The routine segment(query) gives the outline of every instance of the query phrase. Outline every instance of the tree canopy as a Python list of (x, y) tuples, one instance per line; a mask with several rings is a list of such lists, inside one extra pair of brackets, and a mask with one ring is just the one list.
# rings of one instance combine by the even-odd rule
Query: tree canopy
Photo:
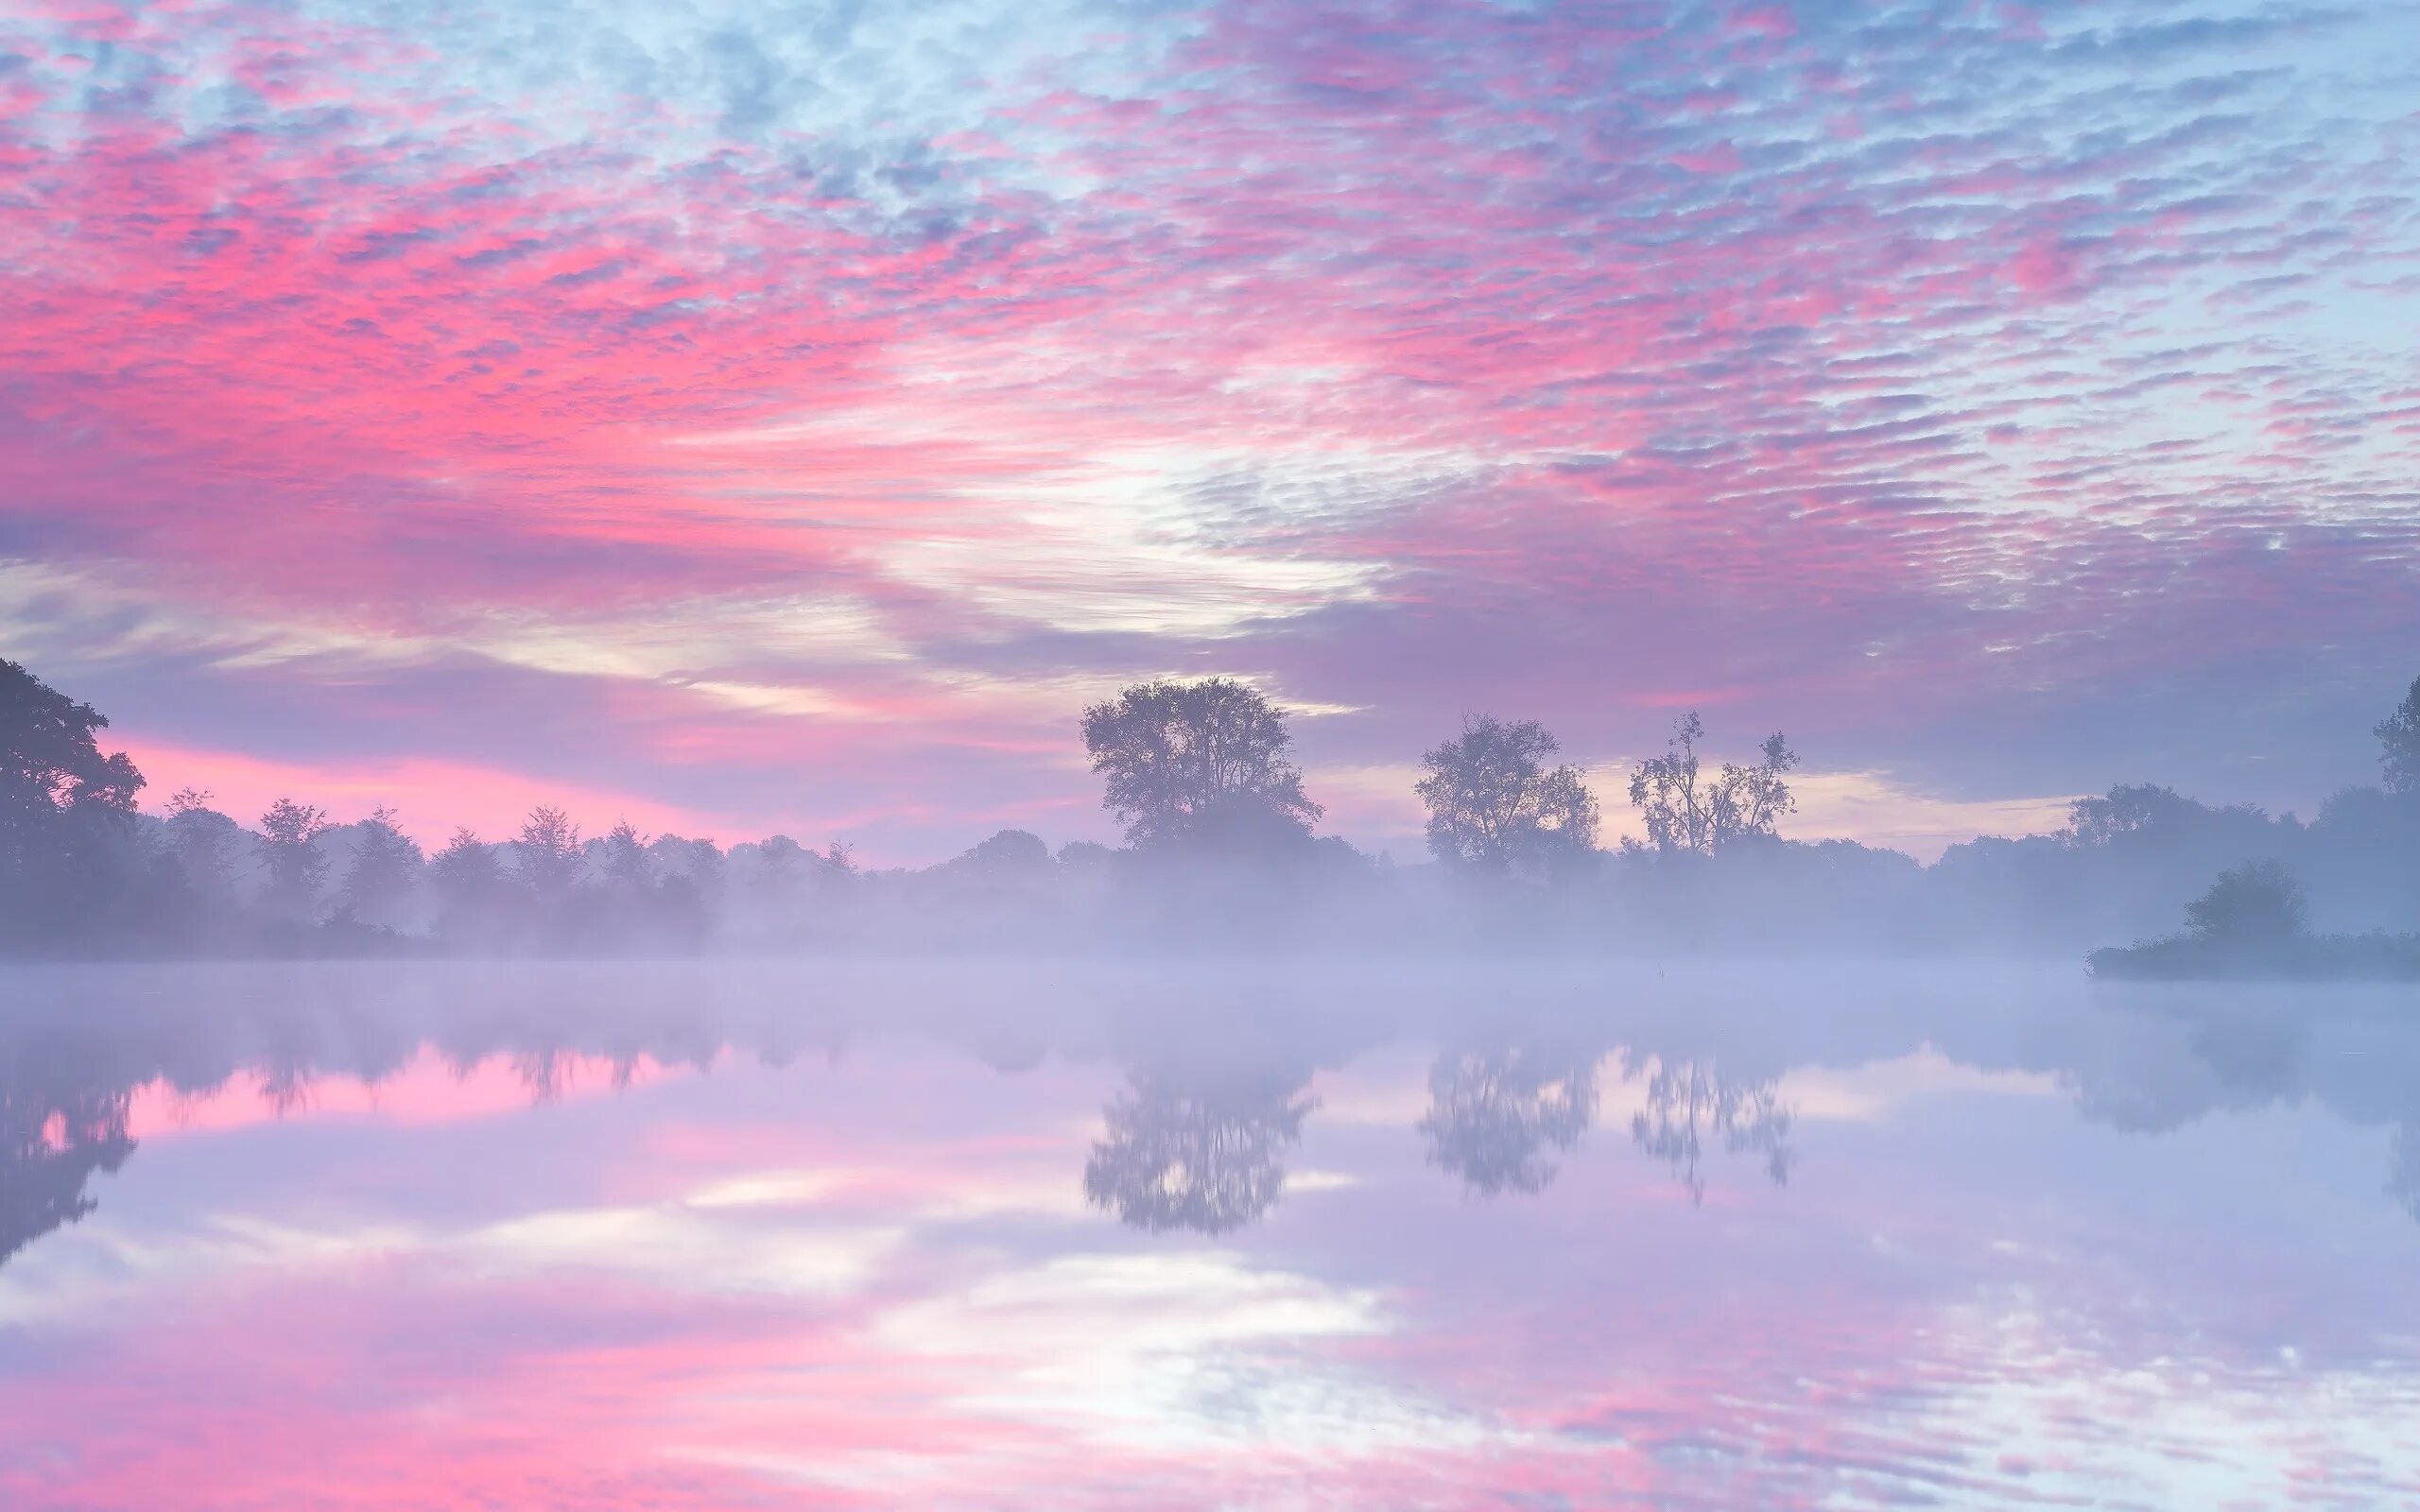
[(1651, 842), (1657, 850), (1707, 854), (1742, 837), (1772, 833), (1778, 818), (1795, 810), (1796, 800), (1784, 777), (1800, 760), (1780, 731), (1773, 732), (1759, 747), (1760, 760), (1753, 765), (1725, 764), (1712, 782), (1703, 781), (1695, 744), (1704, 735), (1702, 721), (1693, 711), (1676, 723), (1665, 755), (1643, 762), (1634, 774), (1629, 790), (1632, 802), (1642, 811)]
[(1080, 725), (1092, 770), (1106, 780), (1104, 803), (1127, 828), (1129, 843), (1141, 849), (1191, 840), (1255, 847), (1266, 840), (1304, 836), (1323, 810), (1305, 795), (1300, 772), (1289, 758), (1291, 740), (1284, 718), (1258, 691), (1231, 679), (1214, 678), (1188, 684), (1161, 680), (1127, 687), (1117, 698), (1085, 708)]
[(2253, 945), (2275, 945), (2304, 934), (2308, 910), (2301, 886), (2288, 868), (2274, 859), (2263, 859), (2223, 871), (2208, 890), (2185, 908), (2188, 926), (2194, 935), (2206, 939)]
[(2391, 714), (2373, 729), (2381, 745), (2382, 784), (2388, 791), (2399, 794), (2420, 794), (2420, 678), (2415, 678), (2404, 699)]
[(1428, 810), (1426, 833), (1429, 850), (1443, 864), (1487, 873), (1547, 873), (1592, 854), (1596, 846), (1599, 808), (1577, 767), (1565, 765), (1547, 769), (1542, 760), (1560, 749), (1556, 739), (1538, 721), (1506, 722), (1488, 714), (1466, 719), (1461, 733), (1424, 754), (1424, 776), (1414, 789)]
[(119, 822), (131, 816), (144, 779), (125, 753), (102, 754), (95, 736), (110, 722), (92, 707), (59, 694), (16, 662), (0, 660), (0, 911), (6, 914), (0, 932), (58, 936), (80, 933), (111, 902), (110, 862)]

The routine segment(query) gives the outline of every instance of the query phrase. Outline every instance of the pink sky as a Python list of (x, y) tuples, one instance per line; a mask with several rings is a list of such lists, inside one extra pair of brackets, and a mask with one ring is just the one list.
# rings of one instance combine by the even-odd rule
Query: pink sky
[(1469, 711), (1546, 719), (1583, 765), (1618, 772), (1691, 705), (1733, 751), (1779, 725), (1857, 812), (1831, 829), (1926, 850), (2127, 780), (2301, 808), (2372, 773), (2365, 731), (2419, 669), (2420, 369), (2402, 332), (2420, 288), (2413, 56), (2390, 12), (2216, 3), (1602, 6), (960, 3), (833, 25), (746, 0), (673, 10), (629, 0), (402, 10), (365, 0), (152, 7), (35, 0), (0, 23), (0, 650), (107, 712), (163, 797), (196, 784), (246, 810), (271, 785), (352, 814), (391, 800), (427, 835), (556, 798), (587, 822), (857, 841), (872, 859), (932, 860), (1011, 823), (1058, 840), (1108, 833), (1074, 747), (1076, 711), (1131, 679), (1221, 671), (1294, 707), (1311, 787), (1348, 838), (1407, 850), (1417, 818), (1397, 774)]

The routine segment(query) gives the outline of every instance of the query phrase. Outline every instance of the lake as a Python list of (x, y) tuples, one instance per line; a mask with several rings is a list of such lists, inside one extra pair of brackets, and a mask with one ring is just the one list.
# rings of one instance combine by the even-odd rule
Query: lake
[(309, 964), (11, 969), (0, 987), (0, 1504), (11, 1508), (1654, 1507), (2420, 1507), (2420, 996), (2407, 989), (2092, 988), (2074, 967), (1132, 961)]

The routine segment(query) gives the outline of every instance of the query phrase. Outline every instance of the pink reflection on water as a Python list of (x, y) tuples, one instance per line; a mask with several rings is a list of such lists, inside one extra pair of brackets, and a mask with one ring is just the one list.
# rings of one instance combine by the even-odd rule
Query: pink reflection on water
[(464, 1066), (425, 1046), (399, 1070), (372, 1080), (314, 1074), (306, 1080), (283, 1082), (272, 1074), (244, 1070), (216, 1087), (198, 1092), (179, 1089), (164, 1077), (149, 1081), (130, 1092), (127, 1129), (138, 1141), (222, 1131), (291, 1119), (365, 1117), (408, 1125), (484, 1118), (523, 1110), (536, 1101), (588, 1097), (650, 1084), (697, 1068), (666, 1065), (648, 1056), (626, 1058), (574, 1053), (542, 1057), (496, 1055)]
[[(146, 1151), (158, 1180), (216, 1194), (200, 1218), (159, 1223), (130, 1190), (0, 1280), (0, 1504), (36, 1508), (1321, 1506), (1818, 1507), (1934, 1499), (1963, 1506), (2409, 1505), (2420, 1493), (2420, 1403), (2408, 1368), (2262, 1358), (2202, 1290), (2135, 1263), (2124, 1221), (2083, 1193), (2059, 1225), (2013, 1218), (1903, 1154), (1862, 1179), (1818, 1162), (1815, 1194), (1718, 1180), (1702, 1209), (1600, 1127), (1536, 1197), (1478, 1204), (1437, 1179), (1406, 1127), (1312, 1128), (1291, 1193), (1265, 1224), (1208, 1242), (1142, 1238), (1080, 1207), (1075, 1180), (1108, 1076), (1052, 1065), (1025, 1076), (876, 1059), (825, 1078), (719, 1062), (710, 1077), (633, 1076), (629, 1098), (602, 1099), (612, 1063), (581, 1061), (548, 1118), (488, 1117), (529, 1102), (528, 1085), (493, 1058), (462, 1079), (424, 1053), (379, 1089), (404, 1097), (376, 1108), (330, 1093), (314, 1110), (362, 1118), (373, 1150), (309, 1164), (325, 1124), (270, 1130), (290, 1160), (271, 1178), (206, 1140)], [(463, 1207), (423, 1211), (360, 1179), (381, 1160), (425, 1159), (442, 1135)], [(237, 1127), (277, 1117), (249, 1083), (192, 1127)], [(1351, 1071), (1321, 1078), (1336, 1108), (1383, 1100)], [(2314, 1261), (2273, 1272), (2312, 1315)], [(2059, 1125), (2071, 1115), (2047, 1099), (2022, 1115)]]

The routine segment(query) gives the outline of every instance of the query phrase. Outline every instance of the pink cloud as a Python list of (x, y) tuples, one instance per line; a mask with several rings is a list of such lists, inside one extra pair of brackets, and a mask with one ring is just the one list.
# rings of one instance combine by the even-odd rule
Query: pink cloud
[[(1217, 5), (1117, 72), (973, 68), (980, 109), (919, 135), (888, 120), (745, 128), (700, 83), (534, 84), (448, 33), (207, 5), (22, 8), (0, 37), (0, 556), (73, 569), (194, 615), (226, 614), (364, 641), (424, 638), (422, 663), (479, 656), (493, 616), (579, 633), (605, 615), (694, 628), (734, 597), (846, 601), (886, 640), (886, 659), (766, 651), (753, 684), (826, 695), (850, 732), (810, 715), (728, 717), (680, 688), (686, 664), (579, 674), (616, 683), (590, 741), (660, 765), (645, 794), (578, 780), (581, 801), (652, 803), (692, 830), (789, 822), (750, 796), (747, 815), (717, 810), (717, 774), (844, 763), (849, 813), (972, 838), (969, 820), (1080, 804), (1065, 762), (966, 782), (995, 753), (1034, 752), (1086, 689), (1253, 647), (1268, 676), (1348, 664), (1372, 670), (1325, 700), (1403, 712), (1363, 717), (1357, 757), (1470, 696), (1418, 676), (1434, 626), (1458, 618), (1477, 662), (1493, 632), (1479, 610), (1524, 593), (1548, 635), (1613, 623), (1638, 654), (1566, 659), (1525, 687), (1516, 657), (1470, 679), (1563, 723), (1659, 708), (1698, 687), (1822, 691), (1841, 737), (1898, 720), (1910, 765), (1947, 765), (1970, 690), (2075, 710), (2106, 688), (2267, 675), (2196, 583), (2256, 583), (2308, 655), (2360, 658), (2345, 683), (2383, 678), (2412, 550), (2410, 374), (2312, 333), (2333, 301), (2410, 257), (2392, 117), (2318, 121), (2338, 52), (2295, 50), (2326, 18), (2052, 31), (2014, 6), (1933, 23), (1719, 5), (1701, 18), (1563, 7)], [(350, 702), (325, 776), (459, 758), (427, 753), (395, 711)], [(1219, 600), (1213, 631), (1081, 622), (1103, 578)], [(268, 756), (259, 732), (194, 714), (154, 743)], [(258, 678), (203, 651), (112, 711), (131, 733), (166, 678)], [(2184, 591), (2217, 640), (2169, 632), (2146, 588)], [(1273, 584), (1305, 561), (1361, 570), (1352, 593)], [(297, 667), (297, 694), (424, 669)], [(483, 829), (507, 804), (509, 775), (464, 789)], [(2273, 47), (2270, 77), (2231, 67), (2232, 48)], [(2243, 558), (2262, 533), (2291, 543), (2281, 564)], [(1619, 593), (1677, 605), (1659, 621), (1614, 602)]]

